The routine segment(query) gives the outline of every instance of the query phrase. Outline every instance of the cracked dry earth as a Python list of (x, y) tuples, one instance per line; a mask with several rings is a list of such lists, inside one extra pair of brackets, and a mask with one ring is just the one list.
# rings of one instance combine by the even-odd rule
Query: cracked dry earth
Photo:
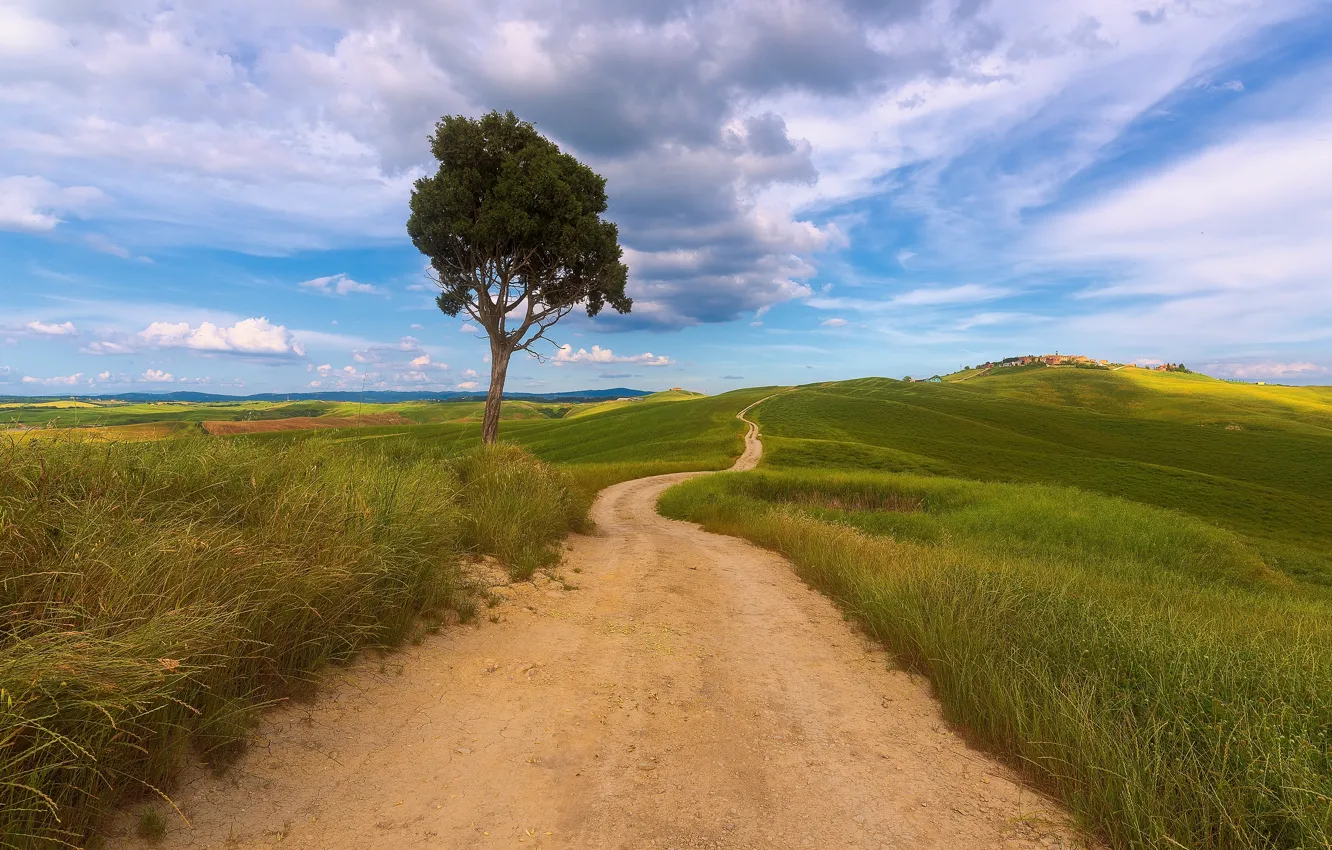
[[(598, 533), (570, 538), (562, 573), (577, 589), (545, 579), (502, 587), (501, 621), (450, 629), (415, 648), (352, 667), (312, 705), (281, 708), (267, 715), (251, 748), (223, 778), (199, 772), (172, 795), (191, 826), (174, 817), (162, 848), (477, 848), (1040, 848), (1085, 846), (1055, 806), (951, 732), (925, 682), (898, 669), (844, 621), (831, 602), (802, 584), (784, 559), (741, 541), (656, 515), (656, 496), (687, 474), (623, 482), (604, 491), (593, 510)], [(128, 813), (108, 847), (138, 847)], [(752, 427), (742, 469), (757, 461), (759, 446)]]

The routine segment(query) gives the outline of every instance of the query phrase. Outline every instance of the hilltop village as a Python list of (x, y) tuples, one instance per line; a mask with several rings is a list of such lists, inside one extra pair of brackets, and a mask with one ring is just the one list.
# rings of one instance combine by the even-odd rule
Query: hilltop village
[(909, 382), (925, 382), (938, 383), (964, 380), (985, 374), (997, 369), (1024, 367), (1068, 367), (1113, 370), (1128, 368), (1146, 368), (1154, 371), (1169, 372), (1191, 372), (1183, 363), (1165, 363), (1148, 367), (1140, 367), (1135, 364), (1122, 364), (1103, 359), (1095, 359), (1082, 355), (1055, 354), (1011, 356), (998, 361), (990, 361), (974, 366), (965, 366), (959, 371), (946, 376), (935, 375), (929, 378), (914, 378), (907, 376), (903, 380)]

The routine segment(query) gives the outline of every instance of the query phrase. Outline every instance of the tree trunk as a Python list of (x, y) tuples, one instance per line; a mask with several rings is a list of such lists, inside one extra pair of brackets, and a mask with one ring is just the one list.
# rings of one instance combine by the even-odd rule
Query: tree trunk
[(484, 446), (497, 442), (500, 411), (505, 380), (511, 352), (493, 344), (491, 350), (491, 376), (483, 418), (482, 437)]

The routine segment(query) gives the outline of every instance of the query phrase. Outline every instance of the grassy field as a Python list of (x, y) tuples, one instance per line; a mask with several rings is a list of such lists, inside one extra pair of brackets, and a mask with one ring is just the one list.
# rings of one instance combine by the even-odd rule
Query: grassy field
[(1329, 563), (1332, 511), (1325, 484), (1332, 473), (1332, 391), (1241, 386), (1189, 375), (1036, 368), (972, 378), (960, 384), (910, 384), (878, 379), (805, 387), (774, 398), (755, 410), (768, 449), (760, 471), (695, 479), (666, 493), (661, 510), (777, 549), (911, 667), (931, 678), (949, 714), (979, 743), (1004, 756), (1068, 803), (1089, 827), (1122, 848), (1311, 848), (1332, 846), (1332, 598)]
[[(645, 474), (726, 468), (743, 450), (744, 426), (734, 415), (748, 404), (775, 392), (778, 388), (753, 388), (707, 397), (694, 394), (658, 393), (632, 403), (609, 402), (591, 405), (592, 412), (558, 418), (504, 420), (500, 430), (500, 440), (524, 447), (543, 460), (560, 465), (576, 476), (609, 483)], [(446, 446), (457, 453), (479, 445), (480, 431), (472, 422), (443, 422), (417, 426), (379, 426), (329, 431), (330, 437), (348, 442), (383, 442), (396, 451), (414, 452), (416, 448)], [(300, 431), (256, 434), (247, 439), (282, 442), (300, 441), (308, 436)]]
[[(476, 401), (406, 402), (383, 404), (302, 400), (293, 402), (242, 401), (238, 402), (212, 402), (94, 403), (70, 401), (0, 404), (0, 427), (30, 427), (84, 428), (161, 422), (268, 421), (302, 417), (306, 418), (326, 416), (345, 419), (366, 415), (396, 414), (416, 424), (447, 422), (480, 422), (485, 403)], [(505, 402), (504, 418), (509, 419), (536, 419), (559, 418), (581, 409), (598, 407), (599, 403), (538, 402), (512, 400)]]
[[(1332, 830), (1332, 390), (1235, 385), (1186, 374), (1035, 368), (972, 375), (960, 383), (928, 384), (875, 379), (809, 386), (778, 394), (754, 410), (767, 450), (759, 471), (698, 478), (665, 494), (662, 511), (776, 548), (937, 689), (949, 715), (970, 735), (1064, 799), (1086, 824), (1119, 848), (1328, 848)], [(655, 473), (727, 467), (743, 446), (738, 410), (780, 388), (755, 388), (712, 397), (670, 392), (635, 401), (559, 407), (506, 402), (500, 448), (479, 454), (478, 403), (364, 406), (359, 415), (392, 415), (394, 424), (207, 437), (197, 423), (246, 419), (192, 404), (165, 417), (95, 429), (30, 431), (9, 439), (0, 462), (0, 846), (22, 847), (63, 838), (76, 843), (108, 807), (170, 787), (173, 766), (186, 756), (226, 765), (264, 704), (303, 692), (317, 670), (368, 646), (391, 646), (477, 604), (459, 584), (459, 556), (494, 553), (519, 576), (552, 564), (557, 539), (583, 525), (593, 493), (613, 482)], [(275, 421), (356, 421), (355, 405), (273, 406), (259, 412)]]
[(985, 376), (957, 384), (922, 384), (873, 379), (810, 387), (774, 399), (757, 410), (772, 465), (930, 473), (980, 480), (1061, 484), (1181, 511), (1245, 534), (1282, 570), (1305, 580), (1332, 583), (1332, 389), (1261, 387), (1220, 382), (1203, 376), (1126, 370), (1116, 372), (1045, 368)]
[(480, 600), (460, 582), (459, 559), (472, 554), (493, 554), (520, 578), (558, 561), (558, 543), (570, 529), (584, 528), (592, 494), (609, 483), (653, 472), (724, 467), (741, 451), (743, 427), (734, 414), (765, 391), (753, 390), (711, 398), (668, 393), (569, 419), (533, 412), (527, 403), (506, 403), (505, 443), (482, 453), (472, 405), (422, 405), (464, 414), (431, 424), (265, 433), (241, 437), (207, 437), (194, 424), (219, 418), (200, 404), (191, 417), (62, 432), (53, 429), (0, 437), (0, 848), (81, 846), (108, 810), (146, 796), (169, 795), (176, 766), (190, 758), (223, 769), (242, 747), (257, 713), (276, 700), (307, 695), (318, 671), (368, 647), (387, 647), (421, 636), (450, 617), (469, 618)]

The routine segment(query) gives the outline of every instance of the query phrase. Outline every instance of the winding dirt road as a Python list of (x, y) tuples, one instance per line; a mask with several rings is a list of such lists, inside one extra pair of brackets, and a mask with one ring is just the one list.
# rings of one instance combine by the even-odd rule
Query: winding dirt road
[[(925, 683), (901, 671), (845, 623), (833, 604), (801, 583), (783, 559), (745, 543), (656, 515), (656, 497), (688, 473), (625, 482), (605, 490), (593, 508), (598, 534), (570, 538), (563, 574), (577, 589), (546, 580), (503, 587), (500, 623), (454, 628), (408, 651), (360, 663), (313, 705), (282, 708), (269, 714), (248, 754), (221, 780), (200, 771), (173, 795), (192, 825), (175, 820), (162, 846), (173, 848), (493, 848), (1008, 848), (1081, 846), (1051, 803), (1014, 782), (1010, 773), (951, 733)], [(738, 468), (752, 468), (762, 450), (752, 425)], [(138, 847), (128, 817), (109, 847)]]

